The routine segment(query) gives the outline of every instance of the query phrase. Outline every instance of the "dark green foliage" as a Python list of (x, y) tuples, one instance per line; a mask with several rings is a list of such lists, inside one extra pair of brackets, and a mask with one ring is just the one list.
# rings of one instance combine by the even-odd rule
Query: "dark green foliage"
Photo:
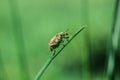
[[(114, 26), (120, 27), (119, 19), (120, 15), (118, 15), (118, 19), (114, 19), (115, 14), (115, 10), (116, 0), (51, 0), (0, 0), (0, 80), (33, 80), (35, 77), (39, 69), (43, 66), (44, 62), (48, 59), (51, 54), (48, 48), (48, 43), (51, 38), (56, 34), (62, 31), (69, 29), (68, 32), (71, 38), (74, 32), (83, 25), (89, 26), (76, 38), (69, 44), (49, 67), (46, 73), (42, 76), (41, 80), (97, 80), (102, 80), (106, 79), (106, 74), (103, 73), (107, 70), (107, 62), (110, 48), (108, 47), (113, 46), (116, 48), (115, 53), (112, 57), (114, 57), (115, 70), (117, 70), (115, 74), (115, 80), (119, 80), (120, 70), (119, 71), (120, 55), (119, 57), (120, 49), (119, 51), (120, 45), (120, 40), (117, 38), (120, 34), (117, 27), (115, 31), (115, 38), (111, 37), (113, 34), (111, 31), (114, 24), (118, 24)], [(115, 39), (115, 45), (111, 45), (111, 40)], [(61, 46), (57, 49), (59, 49), (63, 46)]]

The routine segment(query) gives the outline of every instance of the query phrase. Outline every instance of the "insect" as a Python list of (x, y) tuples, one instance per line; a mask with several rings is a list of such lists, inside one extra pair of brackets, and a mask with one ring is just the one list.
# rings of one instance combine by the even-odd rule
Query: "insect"
[[(50, 41), (48, 45), (48, 49), (49, 47), (50, 51), (54, 51), (55, 54), (55, 49), (59, 47), (61, 43), (62, 45), (64, 42), (64, 40), (68, 41), (69, 37), (67, 32), (60, 32), (60, 33), (55, 35)], [(64, 45), (63, 44), (63, 46), (64, 46)]]

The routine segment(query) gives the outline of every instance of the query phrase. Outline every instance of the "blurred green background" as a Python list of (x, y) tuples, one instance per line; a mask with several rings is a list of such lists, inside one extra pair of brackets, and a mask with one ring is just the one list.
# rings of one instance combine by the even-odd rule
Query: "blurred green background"
[[(48, 44), (51, 38), (56, 34), (62, 31), (70, 30), (68, 32), (71, 37), (74, 33), (74, 32), (84, 25), (87, 25), (86, 29), (81, 32), (55, 59), (42, 76), (41, 80), (106, 80), (105, 73), (107, 62), (107, 57), (106, 57), (108, 42), (109, 44), (109, 39), (111, 32), (113, 24), (113, 20), (115, 8), (115, 0), (0, 0), (0, 80), (33, 80), (37, 74), (40, 69), (49, 57), (51, 53), (48, 48)], [(119, 41), (118, 49), (116, 53), (116, 63), (117, 67), (115, 67), (116, 71), (116, 77), (115, 75), (116, 80), (119, 80), (120, 73), (119, 69), (120, 65), (120, 54), (119, 56), (120, 50), (120, 39)]]

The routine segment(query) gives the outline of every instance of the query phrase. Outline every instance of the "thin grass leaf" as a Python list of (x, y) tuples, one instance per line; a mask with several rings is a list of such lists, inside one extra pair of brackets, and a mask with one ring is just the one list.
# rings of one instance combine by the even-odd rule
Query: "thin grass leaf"
[[(39, 80), (43, 74), (50, 64), (59, 53), (60, 55), (61, 50), (62, 51), (73, 39), (86, 27), (84, 26), (78, 30), (69, 40), (61, 49), (56, 52), (52, 54), (51, 55), (50, 57), (40, 70), (36, 76), (34, 80)], [(54, 55), (53, 56), (53, 54), (54, 54)]]

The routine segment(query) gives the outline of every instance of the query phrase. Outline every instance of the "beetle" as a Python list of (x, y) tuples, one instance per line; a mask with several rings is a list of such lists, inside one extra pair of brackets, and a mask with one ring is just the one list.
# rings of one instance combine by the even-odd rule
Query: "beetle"
[(62, 44), (63, 44), (65, 39), (66, 40), (68, 41), (69, 40), (69, 36), (67, 32), (61, 32), (57, 34), (50, 40), (50, 41), (48, 45), (48, 49), (49, 47), (50, 51), (54, 51), (55, 53), (55, 49), (59, 47), (61, 43)]

